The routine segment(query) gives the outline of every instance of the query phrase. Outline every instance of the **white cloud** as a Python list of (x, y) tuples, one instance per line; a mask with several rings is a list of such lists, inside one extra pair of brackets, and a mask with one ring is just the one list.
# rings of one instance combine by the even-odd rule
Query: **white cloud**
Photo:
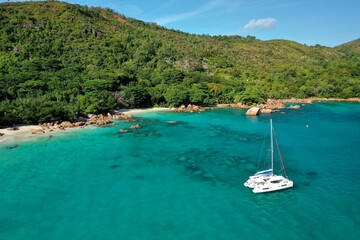
[(265, 19), (252, 19), (249, 23), (244, 26), (244, 29), (264, 28), (270, 28), (275, 26), (277, 22), (277, 20), (273, 18), (267, 18)]

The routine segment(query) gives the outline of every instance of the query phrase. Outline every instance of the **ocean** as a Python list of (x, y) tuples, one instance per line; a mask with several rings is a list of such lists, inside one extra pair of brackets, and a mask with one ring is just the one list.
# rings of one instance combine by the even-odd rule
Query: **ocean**
[[(219, 108), (200, 113), (153, 112), (135, 114), (136, 123), (117, 122), (115, 126), (89, 128), (37, 139), (33, 141), (0, 144), (0, 240), (79, 239), (124, 239), (128, 240), (145, 239), (227, 239), (315, 239), (319, 240), (344, 239), (360, 239), (360, 104), (327, 102), (305, 105), (300, 110), (285, 109), (273, 114), (250, 117), (245, 116), (245, 110), (229, 108)], [(255, 194), (242, 184), (257, 170), (260, 154), (271, 117), (289, 178), (294, 181), (294, 188), (265, 194)], [(134, 124), (140, 124), (142, 128), (120, 134), (119, 129), (127, 129)]]

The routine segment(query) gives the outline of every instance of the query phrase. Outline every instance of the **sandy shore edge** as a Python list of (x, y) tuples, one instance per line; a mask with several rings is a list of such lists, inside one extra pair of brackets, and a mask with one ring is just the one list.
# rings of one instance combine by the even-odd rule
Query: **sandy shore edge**
[(122, 109), (114, 111), (117, 114), (121, 113), (126, 114), (135, 114), (151, 112), (162, 111), (168, 111), (171, 109), (167, 107), (159, 107), (157, 108), (148, 108), (132, 109)]
[[(9, 144), (19, 142), (23, 142), (35, 140), (35, 139), (50, 138), (57, 135), (62, 135), (70, 132), (75, 131), (82, 129), (84, 129), (84, 127), (69, 128), (64, 130), (57, 129), (53, 129), (50, 131), (46, 131), (42, 133), (33, 134), (34, 131), (39, 131), (40, 133), (43, 129), (43, 127), (39, 125), (15, 125), (15, 127), (19, 130), (0, 129), (0, 133), (3, 133), (4, 135), (0, 137), (0, 146), (3, 144)], [(87, 127), (90, 128), (91, 126)]]
[[(0, 141), (0, 145), (2, 144), (16, 142), (20, 142), (32, 140), (59, 134), (64, 134), (65, 132), (59, 129), (54, 129), (50, 132), (46, 132), (41, 134), (31, 134), (35, 131), (40, 131), (44, 128), (39, 125), (30, 125), (21, 124), (13, 126), (18, 130), (12, 130), (9, 128), (0, 128)], [(132, 114), (130, 115), (159, 111), (167, 111), (170, 109), (163, 107), (161, 108), (155, 108), (133, 109), (122, 109), (114, 111), (117, 114)], [(77, 128), (66, 129), (67, 132), (77, 130), (83, 129), (85, 127), (75, 127)]]

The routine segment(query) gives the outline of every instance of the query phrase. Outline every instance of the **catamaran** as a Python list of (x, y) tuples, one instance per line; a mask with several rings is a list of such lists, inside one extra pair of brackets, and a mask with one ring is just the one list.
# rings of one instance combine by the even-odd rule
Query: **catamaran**
[[(249, 177), (249, 179), (243, 184), (247, 187), (252, 188), (254, 193), (262, 193), (276, 191), (285, 189), (293, 187), (293, 181), (289, 180), (287, 176), (286, 171), (280, 150), (273, 129), (272, 123), (272, 119), (270, 119), (270, 139), (271, 167), (272, 168), (256, 172), (254, 175)], [(284, 176), (282, 175), (275, 175), (274, 172), (274, 144), (273, 137), (275, 140), (280, 159)]]

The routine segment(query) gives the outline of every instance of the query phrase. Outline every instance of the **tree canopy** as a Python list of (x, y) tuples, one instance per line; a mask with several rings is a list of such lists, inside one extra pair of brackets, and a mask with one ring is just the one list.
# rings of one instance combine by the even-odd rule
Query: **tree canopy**
[(111, 10), (77, 5), (54, 1), (35, 2), (0, 3), (0, 125), (7, 125), (15, 123), (34, 123), (61, 120), (68, 120), (89, 113), (102, 113), (118, 107), (176, 106), (189, 103), (202, 105), (220, 103), (242, 102), (247, 104), (260, 103), (269, 98), (339, 97), (343, 98), (360, 97), (360, 63), (359, 40), (334, 48), (303, 45), (295, 42), (283, 40), (259, 41), (255, 37), (195, 35), (164, 28), (153, 23), (147, 23), (126, 17)]

